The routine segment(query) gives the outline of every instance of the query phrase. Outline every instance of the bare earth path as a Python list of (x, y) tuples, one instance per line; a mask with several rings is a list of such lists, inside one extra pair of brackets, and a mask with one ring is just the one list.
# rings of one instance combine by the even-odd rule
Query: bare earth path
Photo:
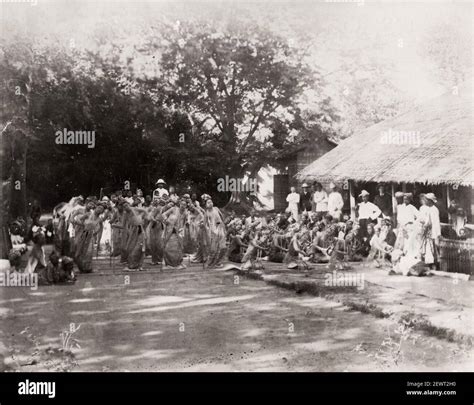
[[(54, 370), (90, 371), (378, 371), (469, 370), (471, 365), (466, 353), (456, 344), (421, 335), (407, 333), (399, 354), (394, 344), (401, 340), (395, 329), (400, 326), (387, 319), (380, 319), (345, 308), (340, 304), (316, 297), (296, 294), (258, 281), (235, 276), (232, 271), (204, 270), (199, 266), (192, 266), (185, 270), (150, 271), (134, 273), (106, 270), (98, 274), (80, 275), (75, 285), (41, 287), (36, 291), (26, 288), (0, 288), (0, 367), (30, 371)], [(71, 322), (81, 327), (72, 336), (80, 346), (71, 348), (74, 355), (69, 363), (53, 361), (53, 353), (62, 347), (60, 332), (69, 330)]]

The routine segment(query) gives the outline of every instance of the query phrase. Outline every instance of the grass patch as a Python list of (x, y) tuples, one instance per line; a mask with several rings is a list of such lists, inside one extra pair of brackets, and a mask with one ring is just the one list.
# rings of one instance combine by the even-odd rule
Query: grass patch
[(399, 323), (405, 323), (411, 326), (415, 329), (425, 332), (427, 335), (446, 340), (450, 342), (454, 342), (464, 344), (472, 348), (472, 338), (467, 336), (458, 334), (453, 330), (448, 328), (440, 327), (434, 325), (429, 321), (425, 315), (409, 311), (402, 314), (399, 319)]

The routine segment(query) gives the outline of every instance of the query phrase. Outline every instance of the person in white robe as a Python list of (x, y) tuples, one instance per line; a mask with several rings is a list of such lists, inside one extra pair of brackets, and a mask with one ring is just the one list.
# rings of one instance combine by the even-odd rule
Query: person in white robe
[(344, 203), (342, 196), (337, 190), (335, 183), (330, 183), (329, 187), (331, 191), (328, 196), (327, 202), (328, 214), (330, 215), (338, 221), (340, 221), (342, 214), (342, 210)]
[(295, 187), (291, 187), (290, 192), (287, 196), (286, 201), (288, 202), (288, 206), (286, 210), (286, 212), (290, 212), (294, 220), (298, 222), (299, 218), (298, 208), (300, 200), (300, 196), (296, 191)]
[(438, 207), (435, 205), (437, 201), (436, 196), (432, 193), (427, 193), (424, 197), (425, 206), (424, 204), (422, 210), (420, 207), (420, 220), (423, 226), (423, 234), (422, 253), (426, 264), (431, 265), (438, 261), (438, 257), (437, 250), (438, 252), (439, 239), (441, 235), (441, 226)]
[(313, 201), (315, 205), (315, 212), (323, 217), (327, 214), (328, 208), (328, 196), (326, 192), (320, 183), (316, 183), (316, 190), (313, 195)]
[(408, 241), (411, 232), (413, 232), (413, 225), (420, 216), (420, 212), (418, 211), (416, 207), (411, 204), (412, 197), (412, 193), (405, 193), (403, 197), (403, 203), (397, 206), (397, 239), (395, 244), (396, 248), (402, 250), (402, 251), (406, 250), (405, 246)]

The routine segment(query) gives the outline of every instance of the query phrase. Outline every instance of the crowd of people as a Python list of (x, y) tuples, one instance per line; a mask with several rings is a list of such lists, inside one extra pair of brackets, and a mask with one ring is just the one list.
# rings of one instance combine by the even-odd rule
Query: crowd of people
[[(287, 197), (288, 204), (284, 220), (277, 218), (276, 223), (282, 223), (286, 226), (271, 226), (271, 233), (274, 246), (282, 246), (281, 237), (282, 233), (288, 249), (285, 255), (285, 261), (289, 261), (291, 266), (296, 266), (294, 259), (298, 256), (307, 261), (324, 261), (339, 260), (344, 262), (366, 260), (374, 260), (378, 266), (387, 265), (391, 273), (412, 274), (420, 275), (437, 266), (441, 233), (440, 216), (436, 197), (433, 193), (419, 194), (419, 208), (415, 207), (412, 194), (399, 191), (393, 197), (386, 193), (384, 184), (377, 185), (378, 194), (370, 202), (370, 193), (364, 189), (358, 196), (361, 201), (356, 205), (355, 219), (343, 214), (344, 201), (335, 183), (330, 183), (328, 194), (320, 183), (316, 182), (310, 187), (307, 183), (302, 183), (302, 191), (298, 194), (293, 186)], [(457, 239), (467, 238), (466, 220), (465, 213), (452, 200), (450, 210), (451, 225), (446, 236)]]
[[(182, 269), (186, 267), (185, 262), (200, 263), (206, 268), (221, 267), (225, 259), (237, 264), (244, 270), (254, 270), (262, 267), (265, 261), (282, 263), (289, 268), (306, 268), (313, 263), (326, 263), (332, 266), (346, 266), (349, 262), (372, 261), (379, 267), (387, 266), (391, 273), (422, 275), (437, 264), (441, 226), (436, 196), (432, 193), (420, 195), (420, 208), (415, 207), (411, 193), (395, 192), (396, 210), (393, 216), (392, 197), (386, 193), (383, 185), (378, 186), (378, 194), (370, 202), (370, 193), (363, 189), (359, 196), (355, 219), (343, 214), (344, 201), (336, 185), (331, 182), (328, 194), (320, 183), (314, 183), (312, 191), (305, 182), (299, 194), (293, 186), (287, 198), (288, 206), (284, 213), (264, 214), (253, 211), (249, 215), (237, 216), (234, 212), (222, 211), (214, 206), (211, 196), (204, 193), (199, 199), (196, 193), (178, 195), (172, 187), (167, 188), (164, 180), (160, 179), (152, 196), (144, 197), (141, 190), (121, 190), (99, 199), (95, 197), (73, 197), (69, 202), (59, 204), (54, 208), (53, 217), (44, 227), (39, 224), (40, 209), (37, 202), (32, 210), (33, 225), (30, 231), (33, 245), (26, 268), (27, 272), (42, 271), (47, 283), (59, 278), (73, 279), (72, 262), (83, 273), (93, 272), (93, 258), (101, 253), (116, 259), (129, 270), (142, 271), (145, 257), (150, 256), (152, 266)], [(49, 242), (54, 246), (53, 254), (47, 261), (42, 247)]]
[(199, 263), (209, 267), (220, 267), (225, 256), (226, 247), (224, 218), (220, 210), (213, 205), (212, 198), (207, 194), (202, 195), (199, 202), (196, 195), (185, 194), (180, 197), (171, 190), (166, 190), (161, 180), (152, 200), (149, 205), (138, 192), (130, 197), (128, 192), (116, 192), (109, 197), (104, 196), (100, 201), (94, 197), (75, 197), (69, 202), (56, 207), (54, 215), (55, 240), (55, 248), (60, 254), (73, 257), (80, 272), (91, 272), (93, 268), (93, 256), (103, 252), (108, 253), (111, 257), (115, 257), (130, 270), (142, 270), (145, 257), (151, 255), (151, 264), (167, 266), (180, 269), (185, 267), (183, 260), (185, 255), (192, 256), (192, 262)]

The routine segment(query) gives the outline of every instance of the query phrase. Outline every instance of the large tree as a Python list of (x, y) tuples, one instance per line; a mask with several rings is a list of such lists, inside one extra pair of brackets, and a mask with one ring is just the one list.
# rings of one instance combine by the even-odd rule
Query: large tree
[(162, 78), (169, 90), (169, 99), (173, 106), (194, 115), (193, 126), (221, 149), (221, 176), (241, 177), (248, 172), (255, 173), (261, 166), (271, 162), (273, 151), (277, 145), (271, 141), (274, 135), (272, 130), (276, 122), (293, 122), (300, 116), (301, 110), (299, 102), (305, 91), (311, 87), (319, 88), (318, 72), (311, 71), (302, 61), (302, 56), (297, 50), (292, 48), (281, 38), (253, 26), (236, 24), (223, 27), (201, 23), (178, 23), (164, 32), (164, 49), (161, 54)]

